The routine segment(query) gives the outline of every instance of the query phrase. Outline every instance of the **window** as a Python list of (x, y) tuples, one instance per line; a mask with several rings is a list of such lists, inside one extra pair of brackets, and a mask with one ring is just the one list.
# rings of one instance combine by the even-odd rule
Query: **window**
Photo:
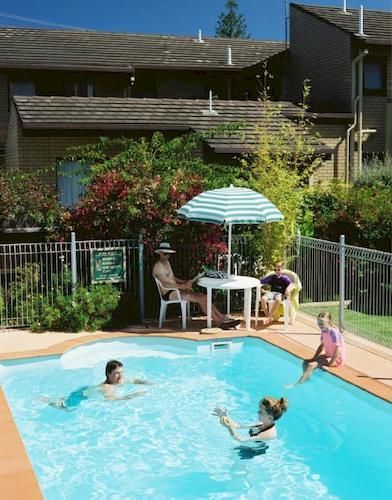
[(35, 94), (35, 84), (31, 82), (11, 82), (10, 85), (10, 94), (13, 96), (34, 96)]
[(91, 83), (86, 83), (82, 82), (76, 83), (72, 82), (66, 84), (66, 96), (90, 97), (94, 96), (94, 85)]
[(386, 95), (386, 72), (385, 63), (381, 60), (369, 60), (364, 63), (364, 90), (365, 94), (370, 95)]
[(87, 166), (77, 162), (70, 162), (64, 162), (58, 167), (57, 174), (57, 186), (59, 194), (59, 200), (62, 205), (67, 208), (73, 208), (85, 193), (85, 184), (81, 183), (87, 168)]

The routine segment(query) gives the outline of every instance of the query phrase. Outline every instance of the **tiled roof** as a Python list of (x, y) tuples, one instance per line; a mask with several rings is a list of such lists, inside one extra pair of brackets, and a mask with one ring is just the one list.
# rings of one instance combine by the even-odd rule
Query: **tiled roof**
[[(285, 42), (219, 38), (204, 38), (204, 43), (198, 43), (195, 37), (160, 35), (149, 35), (107, 32), (79, 31), (0, 27), (0, 67), (25, 68), (82, 69), (104, 71), (129, 71), (133, 68), (163, 68), (238, 70), (255, 64), (285, 50)], [(228, 47), (232, 48), (232, 65), (228, 65)]]
[[(342, 8), (334, 7), (326, 7), (296, 4), (292, 4), (294, 7), (313, 15), (341, 29), (358, 38), (359, 24), (359, 9), (347, 9), (347, 14), (344, 13)], [(367, 36), (363, 39), (369, 43), (392, 44), (392, 11), (368, 10), (364, 8), (364, 15), (363, 19), (364, 33)]]
[[(121, 98), (45, 97), (38, 96), (28, 97), (16, 96), (14, 101), (24, 128), (33, 129), (49, 129), (140, 130), (191, 130), (206, 131), (230, 123), (243, 123), (244, 125), (240, 132), (230, 136), (217, 136), (207, 142), (217, 152), (235, 153), (252, 150), (258, 142), (256, 126), (263, 126), (270, 118), (270, 130), (279, 132), (279, 122), (297, 114), (298, 109), (290, 102), (270, 103), (271, 109), (274, 113), (281, 109), (281, 114), (272, 118), (260, 102), (252, 101), (213, 101), (213, 110), (216, 114), (209, 113), (208, 100), (159, 99), (145, 98)], [(311, 139), (312, 143), (320, 150), (329, 150), (321, 142)]]

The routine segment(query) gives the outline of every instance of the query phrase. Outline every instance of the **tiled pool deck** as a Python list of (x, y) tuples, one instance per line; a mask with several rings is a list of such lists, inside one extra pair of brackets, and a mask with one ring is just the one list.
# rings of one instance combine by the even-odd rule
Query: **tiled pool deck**
[[(130, 327), (123, 331), (110, 333), (87, 333), (75, 334), (50, 332), (37, 334), (18, 330), (0, 330), (0, 360), (6, 360), (53, 355), (59, 355), (76, 346), (102, 339), (139, 336), (165, 336), (201, 340), (247, 336), (259, 338), (283, 349), (300, 358), (310, 357), (319, 343), (319, 331), (315, 326), (315, 320), (303, 314), (299, 314), (295, 325), (289, 327), (288, 333), (284, 333), (282, 324), (274, 324), (269, 327), (249, 331), (242, 329), (223, 332), (218, 335), (206, 335), (198, 333), (205, 323), (201, 320), (194, 320), (186, 332), (181, 332), (178, 320), (168, 323), (173, 328), (159, 330), (154, 324), (146, 328), (138, 326)], [(10, 500), (28, 499), (33, 500), (43, 498), (22, 441), (0, 386), (0, 498)], [(392, 350), (380, 347), (347, 334), (346, 336), (348, 365), (337, 370), (333, 369), (327, 370), (335, 375), (392, 403)], [(299, 359), (298, 364), (298, 376), (301, 372), (301, 363)]]

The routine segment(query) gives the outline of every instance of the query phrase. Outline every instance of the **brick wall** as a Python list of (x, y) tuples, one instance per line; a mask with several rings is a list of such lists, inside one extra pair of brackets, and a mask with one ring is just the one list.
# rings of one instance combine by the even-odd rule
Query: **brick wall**
[(14, 105), (13, 104), (10, 110), (9, 117), (8, 131), (5, 148), (5, 166), (10, 169), (15, 169), (19, 168), (19, 138), (21, 134), (21, 129), (20, 120)]
[(315, 173), (312, 180), (316, 183), (329, 181), (334, 178), (344, 180), (345, 174), (346, 141), (346, 135), (347, 123), (345, 122), (334, 123), (328, 122), (320, 122), (315, 124), (314, 131), (319, 134), (323, 143), (333, 149), (333, 153), (330, 159), (324, 161), (322, 165)]
[[(97, 136), (68, 136), (54, 135), (52, 134), (47, 136), (43, 135), (39, 136), (35, 134), (31, 135), (25, 133), (20, 136), (19, 147), (18, 169), (26, 171), (34, 171), (38, 169), (44, 169), (53, 165), (55, 161), (65, 155), (67, 147), (97, 142), (100, 138)], [(56, 184), (56, 170), (49, 170), (42, 175), (43, 180), (51, 184)]]
[[(101, 136), (112, 137), (117, 137), (121, 135), (125, 135), (137, 139), (143, 136), (148, 138), (152, 135), (149, 131), (138, 132), (130, 132), (126, 133), (122, 132), (96, 131), (40, 131), (24, 130), (19, 127), (19, 154), (14, 156), (8, 155), (8, 159), (7, 166), (12, 166), (24, 171), (35, 171), (39, 169), (45, 169), (42, 175), (43, 180), (51, 184), (56, 184), (56, 170), (48, 167), (53, 166), (57, 159), (63, 157), (68, 147), (98, 142)], [(203, 156), (203, 150), (201, 144), (196, 150), (195, 155)], [(169, 139), (179, 134), (177, 133), (166, 132), (165, 135)], [(17, 134), (14, 126), (9, 137), (16, 138)]]
[(363, 129), (376, 129), (378, 132), (370, 134), (368, 138), (364, 135), (363, 150), (364, 153), (377, 152), (382, 152), (385, 148), (385, 134), (386, 106), (387, 98), (385, 97), (371, 96), (364, 96), (363, 101)]
[(305, 78), (310, 78), (312, 88), (310, 101), (314, 109), (321, 111), (334, 111), (347, 112), (351, 110), (351, 40), (350, 35), (335, 27), (291, 5), (290, 12), (289, 89), (290, 98), (297, 102), (301, 99), (302, 83)]
[(7, 130), (8, 122), (8, 81), (6, 75), (0, 74), (0, 150), (5, 146)]

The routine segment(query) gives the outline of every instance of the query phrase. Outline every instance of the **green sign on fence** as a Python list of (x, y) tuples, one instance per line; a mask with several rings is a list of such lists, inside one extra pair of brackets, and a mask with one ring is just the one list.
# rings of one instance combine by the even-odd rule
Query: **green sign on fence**
[(103, 249), (91, 249), (91, 281), (93, 284), (98, 283), (103, 283), (107, 282), (111, 283), (124, 282), (126, 273), (126, 261), (125, 248), (107, 248)]

